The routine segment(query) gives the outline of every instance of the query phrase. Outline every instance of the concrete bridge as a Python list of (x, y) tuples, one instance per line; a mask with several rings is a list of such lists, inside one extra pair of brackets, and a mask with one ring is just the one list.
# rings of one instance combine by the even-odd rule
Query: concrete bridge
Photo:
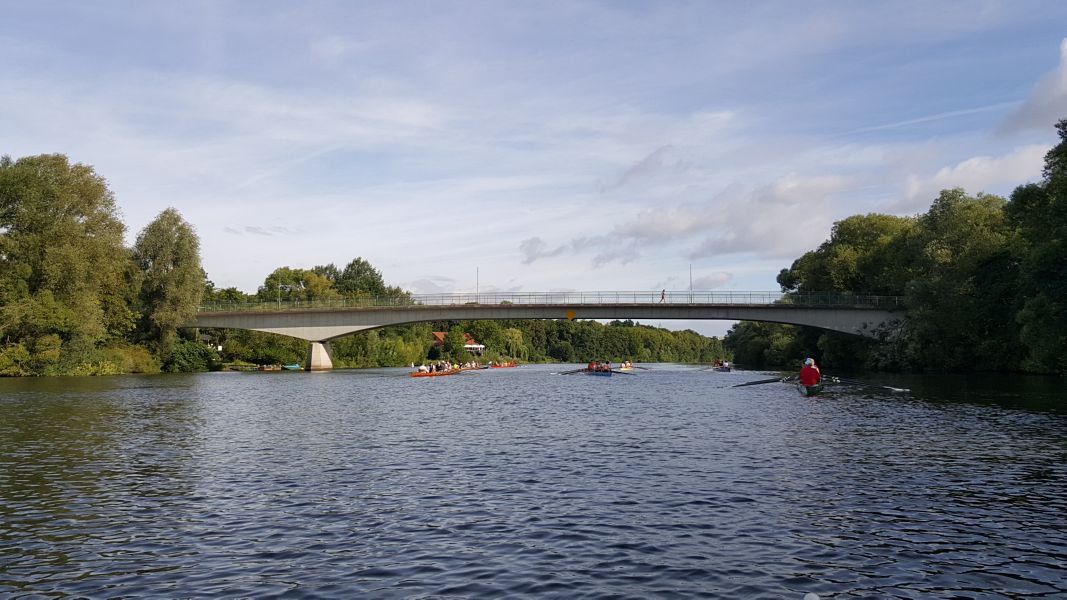
[(186, 327), (246, 329), (280, 334), (309, 341), (306, 370), (327, 370), (332, 368), (328, 347), (329, 340), (365, 330), (406, 323), (447, 320), (524, 319), (633, 319), (646, 321), (668, 319), (701, 320), (750, 320), (809, 326), (876, 339), (886, 334), (894, 322), (901, 318), (902, 301), (898, 297), (811, 293), (796, 295), (768, 292), (641, 292), (573, 292), (418, 295), (405, 298), (375, 298), (326, 301), (207, 305), (201, 306), (195, 319)]

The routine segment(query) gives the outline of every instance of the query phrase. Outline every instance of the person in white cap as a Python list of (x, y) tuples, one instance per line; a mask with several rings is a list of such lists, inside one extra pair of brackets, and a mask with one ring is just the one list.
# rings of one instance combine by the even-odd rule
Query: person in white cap
[(821, 380), (821, 372), (815, 364), (814, 358), (806, 358), (803, 366), (799, 374), (799, 380), (800, 384), (806, 387), (816, 386)]

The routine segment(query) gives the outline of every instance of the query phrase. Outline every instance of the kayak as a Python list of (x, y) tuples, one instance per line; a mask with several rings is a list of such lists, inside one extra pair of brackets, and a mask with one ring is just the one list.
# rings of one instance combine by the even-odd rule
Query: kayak
[(593, 369), (595, 370), (586, 369), (579, 372), (587, 375), (602, 376), (611, 376), (613, 372), (610, 370), (601, 370)]
[(823, 391), (823, 384), (817, 384), (813, 386), (805, 386), (797, 382), (796, 386), (799, 392), (802, 396), (809, 397), (817, 395)]

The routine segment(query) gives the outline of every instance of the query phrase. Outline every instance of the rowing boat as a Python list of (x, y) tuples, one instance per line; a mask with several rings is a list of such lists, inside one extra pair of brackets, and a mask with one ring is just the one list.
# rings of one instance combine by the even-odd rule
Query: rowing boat
[(811, 386), (805, 386), (797, 382), (796, 386), (798, 391), (802, 396), (809, 397), (815, 396), (821, 393), (824, 388), (822, 384), (818, 384)]
[(410, 373), (410, 377), (429, 377), (446, 376), (459, 374), (462, 371), (459, 369), (452, 369), (454, 370), (441, 371), (437, 371), (415, 372)]

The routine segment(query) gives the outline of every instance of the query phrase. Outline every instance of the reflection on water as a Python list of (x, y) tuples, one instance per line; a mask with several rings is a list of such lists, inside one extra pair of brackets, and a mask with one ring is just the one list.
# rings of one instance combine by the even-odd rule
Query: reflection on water
[(538, 366), (411, 380), (400, 370), (209, 374), (181, 376), (0, 380), (0, 595), (237, 597), (277, 595), (400, 597), (634, 597), (801, 598), (812, 591), (825, 598), (1049, 598), (1067, 593), (1067, 419), (1059, 380), (1032, 378), (910, 378), (884, 382), (913, 390), (905, 395), (874, 389), (840, 389), (821, 398), (802, 398), (782, 383), (730, 389), (730, 384), (767, 377), (759, 373), (720, 373), (658, 364), (654, 370), (610, 378), (558, 375), (559, 367)]

